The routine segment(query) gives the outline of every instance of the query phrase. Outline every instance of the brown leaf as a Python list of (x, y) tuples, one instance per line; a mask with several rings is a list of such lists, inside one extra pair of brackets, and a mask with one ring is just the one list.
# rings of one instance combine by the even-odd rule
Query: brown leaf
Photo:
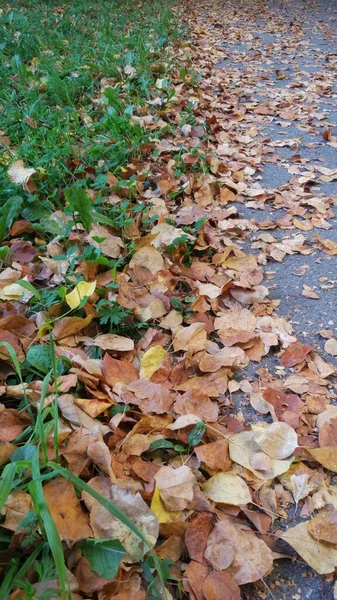
[(311, 351), (314, 348), (310, 345), (302, 344), (301, 342), (297, 341), (291, 343), (279, 357), (279, 361), (282, 366), (289, 367), (295, 366), (303, 361)]
[(129, 351), (134, 349), (134, 343), (132, 339), (114, 334), (101, 334), (96, 337), (93, 342), (93, 345), (101, 348), (104, 350)]
[(188, 414), (194, 414), (200, 417), (204, 422), (216, 422), (218, 417), (219, 411), (218, 406), (210, 400), (210, 398), (202, 391), (197, 389), (192, 391), (187, 392), (178, 398), (174, 404), (173, 408), (177, 414), (181, 415)]
[(129, 528), (102, 506), (100, 502), (84, 491), (82, 496), (90, 513), (90, 523), (96, 539), (118, 539), (123, 545), (127, 553), (125, 560), (128, 562), (136, 562), (142, 559), (145, 553), (149, 548), (153, 547), (157, 539), (159, 530), (159, 525), (155, 516), (150, 510), (138, 492), (135, 494), (116, 485), (111, 485), (107, 479), (103, 477), (96, 477), (88, 482), (93, 488), (108, 499), (116, 506), (126, 514), (141, 531), (148, 544), (144, 544), (137, 535), (132, 532)]
[(16, 531), (20, 522), (32, 508), (33, 504), (30, 495), (24, 492), (20, 491), (14, 491), (9, 495), (3, 508), (1, 513), (6, 515), (5, 521), (2, 526), (12, 531)]
[(202, 590), (205, 598), (205, 600), (240, 600), (241, 596), (240, 589), (232, 577), (225, 572), (211, 572), (204, 581)]
[(139, 406), (143, 413), (151, 413), (160, 414), (167, 413), (170, 409), (174, 401), (174, 397), (164, 385), (154, 383), (150, 381), (141, 380), (137, 380), (127, 386), (127, 389), (134, 394), (134, 398), (128, 398), (128, 401)]
[(184, 577), (183, 582), (184, 591), (190, 595), (193, 600), (205, 600), (205, 597), (203, 593), (203, 585), (206, 578), (209, 575), (210, 569), (207, 565), (192, 560), (189, 564), (187, 568), (184, 573)]
[(53, 329), (52, 334), (55, 341), (58, 341), (62, 339), (73, 335), (77, 333), (89, 325), (93, 319), (94, 315), (91, 314), (84, 318), (78, 317), (65, 317), (57, 321)]
[(194, 451), (198, 459), (202, 462), (213, 472), (223, 471), (228, 471), (231, 465), (231, 461), (229, 455), (229, 451), (228, 449), (229, 443), (226, 439), (223, 439), (210, 443), (194, 448)]
[(75, 542), (84, 538), (93, 537), (93, 533), (89, 523), (88, 515), (84, 511), (78, 498), (71, 482), (66, 480), (62, 477), (58, 477), (44, 485), (43, 491), (47, 503), (58, 532), (62, 540), (66, 540), (71, 543)]
[(309, 449), (308, 451), (314, 459), (327, 469), (336, 473), (337, 473), (337, 446), (329, 446), (321, 448)]
[(337, 544), (337, 510), (323, 510), (308, 523), (307, 528), (309, 533), (316, 539), (320, 541), (327, 542), (333, 544)]
[(310, 566), (319, 574), (326, 574), (334, 572), (337, 565), (337, 549), (331, 544), (327, 544), (318, 540), (311, 536), (308, 530), (309, 521), (298, 524), (294, 528), (290, 528), (281, 535), (281, 539), (286, 541), (305, 561)]
[(20, 417), (18, 412), (14, 409), (5, 409), (0, 412), (0, 442), (10, 442), (20, 435), (23, 430), (25, 426)]
[(190, 557), (193, 560), (202, 563), (204, 560), (204, 553), (207, 546), (207, 539), (210, 532), (211, 532), (213, 519), (211, 515), (201, 513), (188, 524), (188, 528), (185, 533), (185, 544)]
[(171, 467), (164, 466), (156, 473), (155, 478), (156, 484), (159, 490), (161, 498), (167, 510), (172, 511), (179, 511), (185, 509), (187, 505), (193, 498), (194, 493), (193, 490), (196, 480), (190, 468), (186, 466), (182, 466), (175, 469)]
[(108, 384), (112, 387), (119, 383), (127, 384), (138, 379), (138, 373), (135, 367), (131, 364), (125, 361), (121, 361), (113, 358), (108, 354), (105, 354), (103, 362), (103, 367), (102, 372)]
[(183, 350), (187, 351), (196, 352), (205, 349), (207, 340), (207, 335), (204, 322), (195, 322), (189, 326), (182, 328), (174, 335), (173, 340), (173, 345), (174, 351), (178, 351)]

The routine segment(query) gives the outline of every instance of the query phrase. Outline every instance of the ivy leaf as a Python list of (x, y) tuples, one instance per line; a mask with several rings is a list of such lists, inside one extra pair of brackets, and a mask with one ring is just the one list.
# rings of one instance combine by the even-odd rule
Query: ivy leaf
[(91, 569), (101, 576), (109, 580), (113, 580), (115, 577), (125, 551), (121, 543), (117, 540), (109, 540), (89, 539), (82, 540), (77, 544), (81, 549), (85, 558), (89, 561)]

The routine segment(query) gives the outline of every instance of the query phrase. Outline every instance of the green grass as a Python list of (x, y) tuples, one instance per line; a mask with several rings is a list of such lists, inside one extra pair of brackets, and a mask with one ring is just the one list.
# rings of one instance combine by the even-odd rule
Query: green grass
[[(0, 228), (0, 266), (6, 266), (8, 231), (16, 219), (27, 219), (32, 225), (33, 233), (25, 234), (24, 239), (42, 238), (39, 248), (42, 254), (47, 243), (57, 235), (63, 242), (70, 265), (63, 287), (37, 289), (24, 280), (21, 285), (33, 293), (29, 306), (30, 315), (64, 301), (68, 288), (73, 287), (75, 268), (81, 258), (112, 269), (115, 274), (130, 260), (134, 247), (127, 235), (127, 227), (136, 219), (145, 234), (152, 222), (143, 203), (137, 203), (135, 175), (124, 180), (123, 167), (132, 159), (142, 159), (154, 137), (162, 135), (163, 130), (149, 131), (133, 120), (133, 116), (151, 112), (151, 101), (158, 95), (155, 84), (158, 77), (168, 79), (163, 95), (168, 101), (173, 95), (170, 77), (173, 58), (171, 43), (182, 34), (176, 6), (173, 13), (165, 2), (89, 2), (85, 0), (64, 1), (15, 0), (3, 5), (0, 17), (0, 116), (1, 120), (0, 159), (0, 209), (3, 213)], [(13, 548), (10, 532), (0, 527), (0, 599), (7, 600), (13, 590), (21, 590), (20, 600), (37, 600), (32, 582), (41, 583), (54, 579), (59, 580), (59, 591), (47, 590), (38, 598), (44, 600), (60, 595), (64, 600), (72, 597), (67, 578), (65, 548), (60, 538), (44, 497), (43, 482), (61, 476), (71, 481), (78, 492), (85, 490), (126, 525), (146, 544), (143, 534), (129, 519), (110, 502), (59, 463), (58, 433), (61, 422), (58, 412), (56, 378), (69, 370), (70, 365), (64, 357), (56, 358), (51, 335), (49, 344), (32, 348), (21, 365), (12, 348), (6, 343), (0, 344), (0, 353), (10, 354), (15, 371), (7, 380), (7, 384), (28, 383), (35, 380), (42, 381), (40, 401), (35, 407), (25, 395), (9, 405), (27, 413), (31, 422), (13, 442), (17, 447), (10, 461), (1, 468), (0, 509), (14, 490), (30, 493), (34, 508), (21, 522), (22, 535)], [(68, 240), (71, 229), (78, 221), (89, 231), (93, 221), (113, 227), (126, 244), (124, 257), (112, 261), (98, 249), (84, 247), (82, 256), (73, 255), (77, 248)], [(104, 299), (104, 290), (96, 290), (102, 299), (98, 306), (102, 331), (112, 331), (137, 337), (144, 324), (135, 323), (128, 312)], [(142, 565), (151, 598), (163, 598), (164, 579), (168, 577), (167, 567), (152, 550)], [(31, 193), (10, 182), (7, 172), (14, 158), (35, 169), (36, 190)], [(116, 206), (107, 204), (106, 197), (112, 192), (107, 180), (112, 173), (116, 178), (116, 188), (125, 199)], [(69, 218), (68, 224), (59, 223), (49, 218), (56, 211), (63, 211)], [(48, 459), (48, 436), (53, 438), (54, 462)], [(52, 403), (45, 406), (49, 385), (55, 386)], [(101, 93), (102, 78), (109, 78), (109, 87)], [(95, 192), (95, 201), (88, 200), (89, 191)], [(83, 316), (82, 305), (75, 314)]]

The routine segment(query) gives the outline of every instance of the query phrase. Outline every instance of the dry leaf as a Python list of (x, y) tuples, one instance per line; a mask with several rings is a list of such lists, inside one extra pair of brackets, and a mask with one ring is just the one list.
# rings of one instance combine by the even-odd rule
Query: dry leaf
[(306, 521), (301, 523), (294, 527), (289, 529), (280, 536), (282, 540), (286, 541), (305, 561), (310, 566), (319, 574), (326, 574), (334, 572), (334, 571), (337, 566), (337, 549), (330, 544), (327, 544), (316, 539), (310, 535), (308, 528), (310, 521)]
[(151, 511), (155, 514), (157, 518), (159, 523), (167, 523), (178, 520), (182, 511), (172, 511), (167, 510), (161, 498), (160, 494), (160, 490), (156, 487), (153, 494), (151, 504)]
[(144, 353), (141, 359), (140, 364), (140, 378), (143, 379), (150, 380), (152, 376), (162, 365), (168, 353), (162, 346), (158, 345), (152, 347)]
[(329, 470), (337, 473), (337, 446), (326, 446), (326, 447), (311, 449), (308, 450), (315, 460), (321, 464), (324, 467)]
[(156, 474), (154, 478), (157, 486), (159, 490), (160, 496), (167, 510), (172, 511), (180, 511), (186, 508), (187, 504), (193, 499), (194, 492), (193, 490), (196, 480), (190, 468), (186, 466), (182, 466), (175, 469), (164, 465)]
[(207, 335), (204, 322), (196, 322), (187, 327), (185, 327), (177, 331), (173, 338), (173, 347), (175, 351), (179, 351), (183, 350), (187, 351), (196, 352), (205, 349), (207, 340)]
[(125, 352), (130, 351), (134, 349), (134, 342), (132, 339), (114, 334), (101, 334), (96, 337), (93, 341), (93, 345), (101, 348), (104, 350), (121, 351)]
[(252, 501), (251, 495), (248, 487), (244, 480), (233, 472), (226, 472), (224, 473), (219, 473), (210, 478), (203, 486), (203, 490), (206, 496), (217, 503), (223, 503), (237, 505), (246, 504)]
[(287, 458), (294, 452), (298, 445), (297, 434), (291, 426), (283, 422), (276, 422), (269, 425), (263, 422), (262, 422), (252, 426), (252, 430), (254, 435), (253, 439), (264, 452), (273, 459), (277, 459), (281, 460)]
[(87, 514), (83, 509), (71, 482), (62, 477), (58, 477), (44, 485), (43, 492), (57, 530), (62, 540), (66, 540), (69, 544), (85, 538), (93, 537), (93, 533), (89, 523), (89, 519)]
[(32, 175), (36, 172), (34, 168), (26, 168), (22, 160), (16, 160), (11, 166), (8, 170), (8, 176), (12, 183), (25, 187)]
[(144, 246), (136, 251), (131, 260), (128, 266), (132, 269), (137, 265), (141, 267), (145, 267), (150, 270), (153, 275), (164, 268), (164, 261), (162, 255), (152, 246)]
[(90, 494), (83, 492), (82, 496), (90, 513), (90, 524), (93, 530), (96, 539), (118, 539), (122, 544), (128, 554), (124, 557), (127, 562), (136, 562), (142, 559), (149, 547), (153, 547), (158, 537), (159, 527), (157, 519), (142, 498), (139, 493), (135, 494), (116, 485), (111, 485), (107, 479), (103, 477), (96, 477), (88, 482), (93, 488), (108, 499), (117, 507), (126, 514), (141, 531), (147, 541), (146, 545), (125, 525), (102, 506), (100, 502), (93, 498)]
[(330, 338), (325, 342), (324, 349), (327, 353), (333, 356), (337, 356), (337, 340), (334, 338)]

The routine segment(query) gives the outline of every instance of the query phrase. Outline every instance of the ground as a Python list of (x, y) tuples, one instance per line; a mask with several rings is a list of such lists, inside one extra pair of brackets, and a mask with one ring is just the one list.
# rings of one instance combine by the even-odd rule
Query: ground
[(0, 132), (0, 204), (4, 213), (0, 228), (0, 465), (2, 469), (0, 495), (0, 597), (11, 600), (69, 599), (66, 581), (70, 582), (74, 600), (183, 600), (336, 600), (334, 570), (337, 565), (337, 428), (336, 385), (337, 363), (336, 266), (337, 248), (337, 1), (217, 0), (91, 4), (83, 0), (31, 4), (25, 0), (11, 0), (0, 13), (4, 55), (0, 65), (2, 128)]
[[(303, 117), (293, 122), (270, 115), (251, 119), (259, 133), (259, 140), (268, 147), (271, 142), (296, 140), (296, 144), (276, 148), (277, 157), (274, 153), (267, 154), (258, 176), (262, 187), (267, 191), (288, 190), (293, 176), (288, 169), (293, 165), (291, 158), (295, 153), (308, 160), (307, 165), (321, 165), (335, 170), (337, 165), (337, 145), (330, 146), (321, 134), (329, 127), (336, 134), (337, 116), (336, 108), (337, 92), (336, 61), (337, 27), (337, 3), (329, 0), (314, 2), (281, 0), (280, 2), (226, 2), (217, 4), (217, 8), (203, 11), (204, 18), (211, 16), (210, 30), (222, 23), (217, 36), (218, 61), (213, 66), (225, 75), (226, 86), (242, 111), (268, 101), (300, 104)], [(303, 342), (313, 344), (328, 361), (336, 361), (324, 352), (324, 340), (318, 332), (323, 329), (337, 331), (336, 305), (337, 273), (336, 257), (325, 255), (317, 250), (307, 257), (300, 254), (287, 256), (283, 262), (268, 263), (266, 270), (269, 276), (270, 297), (281, 300), (278, 312), (292, 323), (296, 336)], [(265, 579), (277, 600), (294, 598), (310, 600), (334, 598), (331, 585), (296, 559), (291, 565), (286, 561), (280, 561), (270, 577)], [(238, 203), (239, 215), (256, 222), (282, 219), (287, 210), (272, 207), (250, 208)], [(313, 190), (330, 196), (337, 205), (337, 181), (326, 182), (319, 181)], [(327, 94), (318, 95), (311, 93), (315, 86), (324, 82), (332, 87)], [(337, 242), (337, 218), (330, 219), (329, 238)], [(293, 231), (275, 229), (271, 234), (281, 240), (293, 236)], [(271, 370), (278, 364), (274, 356), (262, 358), (261, 364)], [(319, 297), (315, 299), (304, 298), (302, 291), (304, 285), (316, 291)], [(315, 231), (321, 235), (323, 231), (314, 227), (310, 232), (303, 232), (310, 248)], [(244, 248), (250, 250), (258, 234), (251, 234), (246, 238)], [(261, 598), (259, 591), (247, 592), (247, 598)], [(242, 132), (248, 126), (245, 120), (237, 129)], [(260, 585), (260, 593), (264, 590), (268, 599), (273, 597)], [(328, 289), (321, 289), (323, 282), (329, 282)], [(277, 71), (284, 73), (284, 78), (278, 77)], [(304, 87), (297, 88), (295, 83), (299, 83)], [(243, 407), (238, 399), (237, 408)]]

